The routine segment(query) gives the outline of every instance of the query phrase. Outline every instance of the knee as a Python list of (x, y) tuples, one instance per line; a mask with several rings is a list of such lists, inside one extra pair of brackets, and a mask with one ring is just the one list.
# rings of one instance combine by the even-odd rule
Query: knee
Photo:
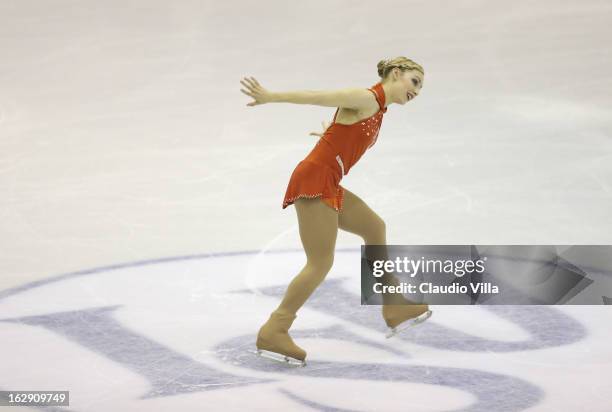
[(384, 235), (386, 235), (386, 224), (384, 220), (381, 218), (379, 216), (376, 220), (375, 227), (376, 227), (376, 231)]
[(363, 237), (366, 244), (386, 244), (386, 224), (384, 220), (377, 216), (370, 222), (367, 233)]
[(311, 271), (312, 271), (323, 277), (330, 271), (333, 265), (334, 258), (333, 254), (325, 256), (314, 258), (309, 258), (307, 261), (307, 265)]

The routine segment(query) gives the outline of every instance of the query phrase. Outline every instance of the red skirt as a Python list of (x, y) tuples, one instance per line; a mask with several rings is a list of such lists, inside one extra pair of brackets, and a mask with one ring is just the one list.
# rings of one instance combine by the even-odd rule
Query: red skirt
[(299, 198), (311, 198), (320, 197), (323, 202), (337, 211), (342, 209), (344, 193), (344, 188), (339, 184), (342, 176), (334, 167), (326, 164), (313, 161), (307, 158), (298, 163), (291, 176), (288, 185), (282, 204), (283, 209), (292, 204)]

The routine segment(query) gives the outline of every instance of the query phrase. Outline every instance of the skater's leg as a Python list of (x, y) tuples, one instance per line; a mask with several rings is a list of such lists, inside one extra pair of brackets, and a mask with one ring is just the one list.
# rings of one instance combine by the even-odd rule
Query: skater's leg
[(306, 264), (290, 283), (284, 296), (276, 312), (286, 314), (295, 314), (324, 279), (332, 267), (338, 227), (338, 212), (326, 204), (319, 198), (299, 198), (294, 203), (298, 219), (300, 237), (306, 254)]
[[(338, 217), (338, 228), (360, 236), (367, 245), (386, 245), (386, 226), (384, 221), (359, 197), (345, 188), (343, 208)], [(408, 319), (414, 318), (428, 311), (428, 305), (416, 305), (399, 294), (395, 293), (383, 294), (383, 315), (389, 327), (394, 327)], [(397, 286), (399, 283), (396, 277), (391, 273), (386, 272), (381, 278), (382, 285), (392, 285)], [(385, 247), (376, 248), (375, 256), (370, 256), (370, 260), (388, 260), (388, 254)]]
[(386, 245), (386, 225), (383, 219), (377, 214), (360, 198), (344, 187), (344, 193), (343, 208), (338, 215), (338, 227), (343, 230), (360, 236), (364, 241), (366, 245)]
[[(338, 227), (343, 230), (357, 235), (361, 237), (366, 245), (386, 245), (386, 225), (383, 219), (375, 212), (360, 198), (344, 187), (344, 199), (343, 208), (339, 214), (338, 219)], [(373, 248), (369, 249), (370, 253), (376, 252), (376, 256), (369, 256), (370, 260), (388, 260), (388, 254), (386, 248), (380, 247), (374, 251)], [(405, 303), (407, 301), (398, 299), (397, 294), (383, 294), (383, 301), (388, 304), (398, 303), (397, 304)], [(381, 278), (381, 282), (385, 285), (398, 285), (399, 283), (396, 277), (387, 272)]]
[(256, 345), (260, 353), (267, 353), (272, 359), (279, 360), (276, 356), (281, 355), (280, 361), (288, 357), (304, 362), (307, 352), (295, 344), (289, 335), (288, 331), (296, 317), (296, 313), (316, 288), (323, 280), (331, 268), (333, 261), (335, 244), (338, 226), (337, 212), (326, 204), (319, 198), (300, 198), (294, 202), (298, 217), (300, 235), (308, 261), (296, 277), (291, 281), (283, 298), (277, 309), (273, 311), (268, 320), (259, 330)]

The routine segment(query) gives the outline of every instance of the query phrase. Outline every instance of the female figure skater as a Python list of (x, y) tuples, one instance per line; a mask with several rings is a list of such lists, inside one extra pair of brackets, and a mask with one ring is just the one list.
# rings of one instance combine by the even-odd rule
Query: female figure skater
[[(241, 83), (247, 90), (239, 89), (254, 100), (246, 105), (251, 106), (273, 102), (282, 102), (337, 107), (332, 123), (323, 133), (309, 154), (299, 163), (291, 175), (282, 205), (283, 210), (293, 203), (297, 213), (300, 237), (308, 260), (297, 276), (291, 281), (279, 306), (260, 329), (256, 341), (257, 353), (268, 358), (301, 366), (305, 365), (306, 352), (294, 343), (288, 331), (296, 317), (296, 313), (323, 280), (332, 267), (338, 228), (360, 236), (367, 245), (386, 245), (386, 231), (384, 221), (360, 198), (339, 184), (342, 177), (346, 175), (368, 148), (375, 144), (387, 105), (394, 103), (405, 104), (419, 94), (423, 83), (424, 71), (420, 65), (405, 57), (401, 56), (394, 59), (380, 61), (377, 66), (381, 80), (370, 88), (350, 88), (328, 91), (307, 91), (271, 92), (262, 87), (254, 77), (242, 79)], [(393, 301), (383, 298), (382, 316), (390, 330), (388, 337), (403, 328), (426, 320), (431, 314), (427, 304), (419, 305), (398, 304), (397, 299)], [(396, 279), (387, 282), (398, 284)]]

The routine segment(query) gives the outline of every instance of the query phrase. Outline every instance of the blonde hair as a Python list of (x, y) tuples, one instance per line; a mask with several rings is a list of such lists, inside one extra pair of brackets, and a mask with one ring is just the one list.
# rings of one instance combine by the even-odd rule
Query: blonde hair
[(412, 60), (407, 58), (403, 56), (401, 56), (391, 59), (385, 59), (378, 62), (377, 67), (378, 71), (378, 75), (383, 79), (387, 77), (388, 73), (394, 68), (399, 68), (402, 72), (412, 70), (416, 70), (424, 75), (424, 71), (422, 66)]

